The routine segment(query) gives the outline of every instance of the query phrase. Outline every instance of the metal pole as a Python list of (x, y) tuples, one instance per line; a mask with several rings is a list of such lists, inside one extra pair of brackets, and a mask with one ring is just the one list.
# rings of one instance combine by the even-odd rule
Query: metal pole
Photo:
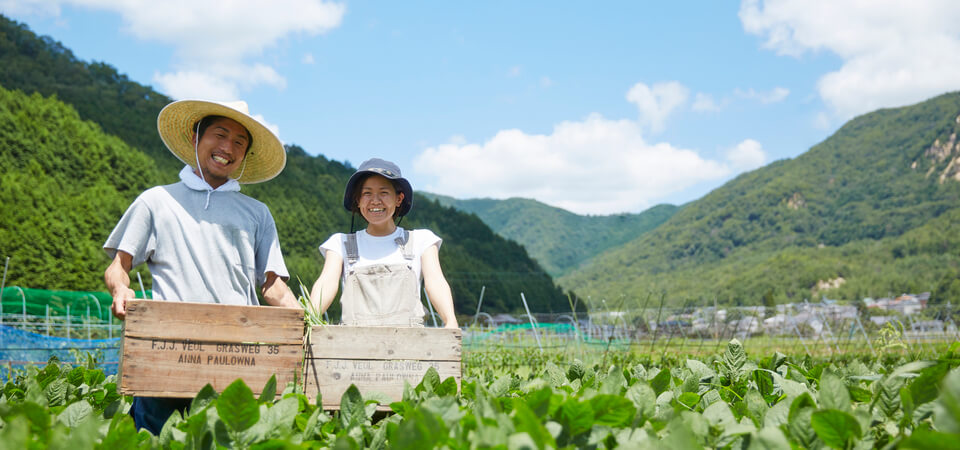
[(49, 308), (49, 304), (45, 304), (45, 314), (46, 320), (45, 318), (46, 332), (46, 336), (49, 337), (50, 331), (50, 325)]
[(67, 338), (70, 338), (71, 326), (70, 328), (71, 323), (70, 306), (71, 305), (67, 304), (66, 314), (67, 324), (66, 328), (67, 332)]
[(2, 282), (0, 282), (0, 324), (2, 324), (3, 316), (2, 297), (3, 299), (3, 290), (5, 286), (5, 283), (10, 257), (8, 256), (5, 263)]
[(477, 307), (474, 318), (473, 325), (475, 325), (477, 321), (479, 313), (480, 313), (482, 302), (484, 296), (485, 290), (485, 285), (483, 285), (481, 289), (481, 292), (479, 298)]
[(530, 322), (533, 329), (534, 335), (541, 353), (543, 352), (542, 346), (536, 325), (531, 314), (526, 300), (525, 299), (524, 293), (521, 292), (521, 296), (522, 302), (526, 311)]
[(856, 318), (857, 323), (867, 343), (868, 344), (872, 354), (876, 355), (876, 351), (875, 351), (869, 338), (864, 328), (860, 319), (859, 314)]
[(24, 326), (25, 328), (26, 322), (26, 301), (24, 292), (22, 288), (18, 286), (22, 299), (22, 326)]
[(90, 312), (89, 303), (87, 306), (87, 314), (84, 323), (87, 333), (87, 337), (88, 341), (91, 338), (90, 333), (90, 325), (89, 320)]
[[(103, 318), (102, 309), (99, 301), (95, 296), (91, 294), (87, 294), (86, 296), (92, 298), (98, 310), (98, 320), (102, 320)], [(88, 309), (89, 311), (89, 307), (88, 305)], [(88, 315), (89, 317), (89, 313), (88, 311)]]

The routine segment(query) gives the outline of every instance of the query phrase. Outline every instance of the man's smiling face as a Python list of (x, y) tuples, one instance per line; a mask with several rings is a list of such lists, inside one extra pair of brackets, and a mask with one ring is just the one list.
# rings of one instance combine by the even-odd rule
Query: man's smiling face
[(216, 188), (228, 181), (228, 176), (240, 167), (245, 156), (250, 140), (247, 130), (237, 122), (228, 118), (218, 118), (208, 127), (204, 131), (197, 146), (197, 153), (200, 168), (203, 172), (203, 178), (211, 187)]

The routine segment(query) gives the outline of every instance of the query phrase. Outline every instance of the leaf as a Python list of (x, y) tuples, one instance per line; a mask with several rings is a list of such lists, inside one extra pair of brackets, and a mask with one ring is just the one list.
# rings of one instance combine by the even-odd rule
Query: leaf
[(579, 360), (575, 359), (571, 364), (567, 371), (567, 380), (572, 381), (583, 378), (586, 372), (582, 362)]
[(934, 406), (934, 426), (939, 431), (950, 433), (960, 433), (960, 368), (954, 368), (944, 379), (941, 392)]
[(730, 426), (737, 423), (735, 418), (729, 406), (724, 402), (717, 402), (705, 408), (702, 414), (703, 416), (711, 426), (723, 428)]
[(268, 403), (273, 402), (276, 395), (277, 383), (276, 376), (274, 373), (268, 380), (264, 386), (259, 397), (259, 403)]
[(98, 386), (105, 381), (106, 377), (102, 370), (86, 370), (84, 373), (84, 383), (91, 387), (95, 387)]
[(786, 425), (788, 431), (791, 437), (803, 448), (812, 448), (816, 447), (818, 442), (822, 446), (817, 434), (811, 425), (814, 408), (810, 407), (805, 407), (799, 408), (794, 414), (792, 406), (791, 411), (790, 418)]
[(795, 398), (791, 404), (789, 409), (788, 420), (792, 422), (796, 419), (799, 411), (805, 408), (816, 408), (817, 406), (812, 397), (809, 393), (805, 393)]
[(594, 413), (594, 424), (615, 427), (626, 426), (630, 424), (636, 413), (636, 408), (630, 400), (618, 395), (601, 394), (593, 397), (589, 401), (590, 406)]
[(557, 447), (555, 439), (545, 427), (542, 420), (524, 403), (518, 400), (514, 404), (513, 417), (516, 431), (527, 433), (533, 441), (535, 448), (542, 448)]
[(226, 388), (216, 401), (216, 408), (219, 418), (231, 429), (238, 432), (245, 430), (254, 425), (260, 419), (259, 407), (250, 388), (241, 379), (237, 379)]
[(786, 402), (780, 402), (771, 407), (770, 407), (764, 415), (763, 422), (764, 427), (776, 426), (778, 427), (788, 422), (789, 406)]
[(589, 403), (585, 402), (580, 402), (576, 398), (570, 397), (561, 406), (558, 412), (559, 414), (558, 421), (564, 428), (564, 433), (572, 437), (576, 436), (591, 429), (594, 422), (594, 412)]
[(400, 449), (410, 449), (433, 448), (439, 447), (438, 442), (446, 437), (447, 427), (433, 415), (425, 412), (421, 408), (417, 408), (405, 417), (395, 432), (388, 436), (391, 448)]
[(202, 388), (191, 402), (189, 410), (190, 415), (198, 414), (201, 410), (205, 408), (218, 397), (217, 392), (213, 389), (212, 385), (208, 383)]
[(129, 448), (134, 447), (134, 443), (138, 441), (137, 432), (131, 416), (127, 415), (117, 415), (118, 419), (113, 420), (107, 434), (103, 439), (98, 448), (105, 449)]
[(424, 375), (423, 379), (415, 388), (416, 392), (424, 392), (433, 393), (440, 386), (441, 382), (438, 372), (433, 366), (430, 366)]
[(769, 407), (764, 398), (757, 390), (749, 390), (745, 396), (744, 400), (746, 404), (748, 414), (757, 426), (760, 427), (764, 426), (764, 418)]
[(702, 362), (697, 360), (687, 359), (686, 362), (686, 367), (695, 375), (699, 378), (709, 377), (715, 375), (715, 372)]
[(914, 379), (910, 384), (909, 389), (915, 405), (919, 405), (936, 399), (939, 393), (940, 386), (949, 369), (947, 363), (941, 363), (922, 370), (919, 376)]
[(762, 369), (758, 369), (753, 371), (752, 372), (752, 377), (757, 386), (757, 389), (762, 396), (773, 396), (775, 387), (773, 376), (768, 370)]
[(893, 418), (901, 405), (900, 390), (904, 383), (904, 379), (896, 376), (889, 376), (877, 382), (877, 391), (873, 402), (873, 406), (881, 411), (886, 418)]
[[(361, 394), (356, 386), (352, 384), (344, 393), (341, 398), (339, 417), (342, 429), (349, 429), (365, 422), (367, 417), (365, 409), (365, 404)], [(424, 382), (427, 381), (425, 376)]]
[(834, 409), (848, 412), (852, 410), (849, 392), (841, 378), (831, 372), (825, 372), (821, 375), (818, 399), (821, 406), (826, 409)]
[(775, 427), (765, 427), (752, 435), (747, 450), (765, 450), (780, 449), (785, 450), (792, 448), (781, 430)]
[(64, 404), (67, 396), (68, 384), (67, 380), (63, 378), (59, 378), (49, 383), (44, 390), (49, 406), (59, 406)]
[(551, 399), (554, 394), (550, 387), (544, 387), (542, 388), (528, 393), (524, 400), (526, 403), (528, 408), (537, 416), (543, 417), (549, 414), (550, 410), (550, 405)]
[(827, 445), (834, 448), (844, 448), (853, 441), (862, 437), (862, 430), (859, 422), (853, 416), (846, 412), (834, 409), (828, 409), (814, 412), (811, 417), (811, 425), (814, 430), (820, 439)]
[(444, 396), (449, 396), (456, 395), (458, 388), (456, 381), (454, 377), (449, 377), (438, 385), (435, 391), (436, 395), (443, 397)]
[(928, 430), (921, 428), (914, 432), (907, 438), (900, 442), (899, 449), (914, 449), (923, 450), (944, 448), (945, 443), (953, 442), (955, 443), (960, 442), (960, 434), (954, 433), (946, 433)]
[(659, 395), (666, 390), (669, 386), (671, 379), (670, 370), (662, 369), (650, 382), (650, 386), (654, 389), (655, 394)]
[(629, 388), (625, 394), (626, 398), (633, 402), (642, 423), (642, 421), (652, 418), (656, 411), (656, 394), (651, 387), (644, 382), (637, 382)]
[(684, 392), (678, 397), (678, 401), (683, 405), (692, 410), (696, 407), (700, 400), (700, 396), (693, 392)]
[(73, 369), (67, 374), (67, 378), (68, 382), (74, 386), (80, 386), (84, 381), (85, 368), (78, 366)]
[(58, 416), (59, 421), (68, 427), (72, 428), (92, 415), (93, 408), (87, 401), (77, 401), (67, 406)]
[(735, 383), (739, 379), (742, 374), (741, 369), (746, 362), (746, 354), (740, 341), (734, 338), (729, 342), (726, 351), (722, 354), (721, 364), (724, 370), (724, 375), (731, 383)]

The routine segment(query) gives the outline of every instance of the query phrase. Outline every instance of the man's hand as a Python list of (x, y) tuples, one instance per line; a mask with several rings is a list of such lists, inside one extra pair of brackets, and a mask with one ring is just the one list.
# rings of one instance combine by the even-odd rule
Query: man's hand
[(125, 320), (127, 302), (135, 298), (135, 291), (129, 287), (130, 280), (129, 273), (132, 268), (132, 256), (128, 253), (118, 250), (113, 260), (106, 270), (104, 276), (106, 285), (113, 298), (111, 309), (112, 314), (120, 320)]

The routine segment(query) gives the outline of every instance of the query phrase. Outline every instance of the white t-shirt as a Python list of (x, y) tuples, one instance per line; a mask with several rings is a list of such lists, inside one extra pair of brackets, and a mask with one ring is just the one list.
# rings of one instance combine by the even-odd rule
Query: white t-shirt
[[(394, 240), (402, 235), (403, 228), (397, 227), (394, 233), (386, 236), (371, 236), (364, 230), (356, 231), (359, 257), (354, 267), (361, 267), (379, 264), (403, 264), (408, 263)], [(428, 229), (409, 230), (409, 243), (413, 245), (414, 258), (411, 262), (412, 269), (416, 275), (419, 293), (422, 285), (421, 257), (425, 250), (434, 245), (440, 247), (442, 239)], [(342, 281), (346, 276), (346, 252), (344, 244), (344, 233), (335, 233), (319, 246), (320, 253), (326, 258), (326, 251), (331, 251), (341, 256), (344, 260), (344, 265), (342, 269)]]

